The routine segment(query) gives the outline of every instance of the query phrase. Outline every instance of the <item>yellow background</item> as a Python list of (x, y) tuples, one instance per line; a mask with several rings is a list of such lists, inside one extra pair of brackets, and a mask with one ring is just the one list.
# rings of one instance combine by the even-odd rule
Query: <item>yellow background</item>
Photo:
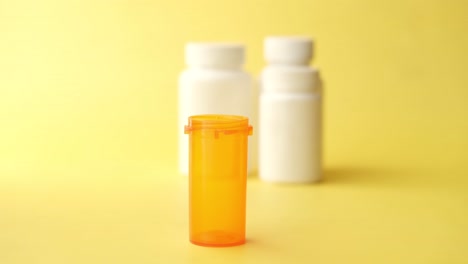
[[(300, 263), (468, 263), (468, 1), (411, 0), (377, 1), (369, 0), (275, 1), (190, 1), (94, 0), (46, 1), (0, 0), (0, 263)], [(326, 86), (324, 135), (325, 181), (316, 185), (276, 185), (263, 183), (253, 176), (248, 182), (248, 243), (241, 247), (216, 249), (193, 246), (188, 242), (187, 180), (176, 172), (176, 80), (183, 67), (183, 46), (188, 41), (240, 41), (248, 46), (247, 69), (257, 76), (263, 66), (262, 43), (264, 37), (272, 34), (297, 34), (314, 36), (316, 40), (316, 57), (313, 63), (321, 69)]]

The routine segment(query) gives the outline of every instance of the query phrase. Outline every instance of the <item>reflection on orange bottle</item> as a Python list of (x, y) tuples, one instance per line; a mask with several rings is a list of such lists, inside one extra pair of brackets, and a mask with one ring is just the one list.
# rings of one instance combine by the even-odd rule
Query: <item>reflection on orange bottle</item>
[(189, 125), (185, 127), (185, 133), (189, 135), (189, 183), (190, 231), (190, 241), (196, 245), (216, 247), (241, 245), (245, 243), (246, 182), (247, 166), (248, 135), (252, 135), (252, 128), (248, 122), (248, 118), (240, 116), (222, 115), (200, 115), (189, 117)]

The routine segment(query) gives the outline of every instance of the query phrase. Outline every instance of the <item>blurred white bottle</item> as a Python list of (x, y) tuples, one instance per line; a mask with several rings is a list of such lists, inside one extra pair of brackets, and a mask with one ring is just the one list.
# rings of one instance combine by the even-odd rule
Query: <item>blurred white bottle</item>
[[(188, 117), (193, 115), (210, 114), (219, 114), (247, 116), (251, 120), (251, 107), (252, 79), (250, 75), (242, 69), (245, 59), (245, 51), (244, 46), (240, 44), (224, 43), (188, 43), (185, 48), (185, 60), (188, 68), (181, 73), (179, 80), (179, 118), (178, 122), (179, 144), (179, 172), (188, 175), (188, 138), (184, 133), (184, 126), (188, 121)], [(251, 160), (254, 156), (250, 154), (254, 147), (249, 144), (249, 171), (253, 170), (255, 166)]]
[(268, 66), (262, 71), (259, 110), (259, 176), (263, 181), (302, 183), (315, 182), (321, 179), (322, 175), (321, 153), (322, 145), (322, 95), (320, 78), (317, 69), (309, 66), (309, 62), (312, 58), (313, 50), (313, 42), (310, 38), (302, 37), (267, 37), (264, 44), (264, 53)]

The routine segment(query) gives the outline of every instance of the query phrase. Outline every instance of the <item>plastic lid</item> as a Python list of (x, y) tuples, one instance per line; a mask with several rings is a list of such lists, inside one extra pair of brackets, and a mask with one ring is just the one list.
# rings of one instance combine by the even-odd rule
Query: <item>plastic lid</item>
[(288, 67), (284, 69), (282, 68), (274, 68), (268, 69), (263, 72), (262, 81), (262, 88), (264, 92), (289, 92), (287, 93), (296, 92), (301, 93), (320, 92), (320, 82), (318, 70), (314, 68), (296, 67)]
[(288, 64), (303, 65), (307, 65), (313, 56), (313, 41), (311, 38), (298, 36), (294, 37), (267, 37), (264, 42), (264, 54), (265, 58), (268, 63), (279, 64)]
[(190, 116), (188, 120), (190, 125), (185, 126), (184, 130), (185, 134), (189, 134), (196, 130), (215, 130), (219, 133), (220, 132), (231, 134), (236, 132), (245, 131), (248, 135), (252, 135), (252, 126), (249, 125), (249, 119), (243, 116), (227, 115), (208, 114), (206, 115), (200, 115)]
[(245, 59), (245, 49), (242, 44), (228, 43), (188, 43), (185, 48), (185, 52), (186, 64), (192, 66), (218, 67), (221, 66), (239, 66), (243, 64)]

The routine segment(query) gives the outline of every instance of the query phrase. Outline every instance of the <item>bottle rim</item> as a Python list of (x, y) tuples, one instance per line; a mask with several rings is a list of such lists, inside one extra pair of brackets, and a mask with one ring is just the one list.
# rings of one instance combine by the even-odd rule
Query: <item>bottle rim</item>
[(185, 134), (189, 134), (196, 130), (216, 130), (220, 132), (223, 131), (227, 132), (230, 131), (246, 131), (250, 136), (252, 133), (252, 126), (249, 125), (249, 120), (247, 117), (234, 115), (205, 114), (207, 115), (200, 115), (190, 116), (188, 119), (189, 124), (185, 128)]

